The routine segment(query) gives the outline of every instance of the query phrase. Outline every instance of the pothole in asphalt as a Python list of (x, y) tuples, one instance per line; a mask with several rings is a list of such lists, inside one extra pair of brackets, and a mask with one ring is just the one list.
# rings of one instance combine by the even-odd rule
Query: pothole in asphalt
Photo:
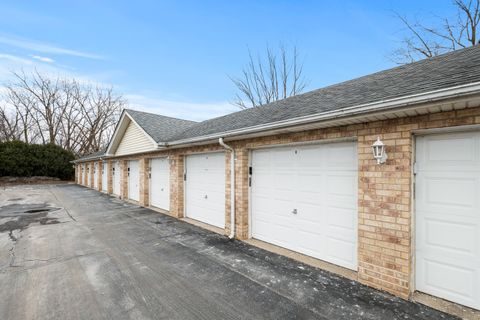
[(24, 213), (32, 213), (47, 212), (52, 211), (56, 209), (59, 209), (57, 208), (52, 208), (48, 207), (50, 208), (33, 209), (24, 211)]
[[(60, 208), (48, 206), (45, 202), (38, 204), (14, 204), (0, 207), (0, 222), (5, 221), (0, 224), (0, 232), (9, 232), (10, 236), (14, 230), (22, 231), (34, 223), (38, 223), (41, 225), (47, 225), (60, 223), (57, 218), (46, 216), (50, 213), (62, 209)], [(10, 238), (14, 240), (11, 235)]]

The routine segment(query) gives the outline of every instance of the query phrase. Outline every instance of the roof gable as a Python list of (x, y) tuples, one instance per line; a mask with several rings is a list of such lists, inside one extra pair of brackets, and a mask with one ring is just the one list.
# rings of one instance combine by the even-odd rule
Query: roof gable
[(155, 150), (157, 147), (157, 143), (141, 126), (137, 124), (131, 116), (124, 110), (116, 127), (106, 151), (106, 155), (116, 155), (125, 154)]
[(189, 128), (197, 124), (197, 122), (181, 119), (164, 116), (156, 114), (127, 109), (126, 108), (126, 113), (157, 143), (165, 143), (171, 140), (172, 137), (179, 134)]

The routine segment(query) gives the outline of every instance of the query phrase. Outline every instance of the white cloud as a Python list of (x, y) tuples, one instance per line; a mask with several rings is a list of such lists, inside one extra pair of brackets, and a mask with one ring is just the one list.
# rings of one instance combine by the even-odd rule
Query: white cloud
[(54, 63), (55, 61), (52, 59), (48, 57), (40, 56), (36, 55), (32, 55), (31, 57), (42, 62), (50, 63)]
[(223, 102), (201, 103), (192, 102), (174, 101), (148, 97), (141, 95), (131, 94), (123, 96), (128, 100), (130, 108), (147, 112), (150, 112), (167, 116), (196, 121), (201, 121), (220, 116), (240, 110), (228, 102)]
[(28, 65), (32, 65), (34, 61), (27, 59), (17, 56), (13, 55), (4, 53), (0, 53), (0, 59), (8, 60), (9, 62), (10, 63)]
[(104, 59), (102, 56), (90, 53), (60, 47), (27, 39), (11, 36), (4, 35), (0, 35), (0, 43), (10, 46), (44, 53), (73, 56), (91, 59)]

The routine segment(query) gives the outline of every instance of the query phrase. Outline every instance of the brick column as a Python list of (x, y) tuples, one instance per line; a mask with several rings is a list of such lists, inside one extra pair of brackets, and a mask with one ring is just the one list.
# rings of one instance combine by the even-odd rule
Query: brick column
[(236, 238), (241, 239), (247, 239), (249, 235), (249, 206), (248, 202), (249, 196), (249, 153), (247, 149), (235, 149), (236, 154), (235, 167), (235, 195), (236, 201), (235, 206), (236, 234)]
[(120, 160), (120, 169), (121, 173), (120, 180), (120, 194), (122, 199), (128, 199), (128, 161), (126, 160)]
[(180, 218), (184, 217), (184, 179), (183, 181), (184, 173), (184, 155), (171, 155), (170, 158), (170, 214), (175, 217)]
[[(410, 282), (412, 261), (411, 240), (412, 233), (411, 226), (411, 178), (412, 140), (410, 129), (400, 122), (392, 121), (380, 123), (369, 123), (364, 130), (359, 130), (358, 145), (359, 172), (358, 191), (358, 280), (370, 286), (391, 292), (404, 298), (408, 298), (411, 286)], [(372, 155), (371, 146), (378, 136), (385, 143), (388, 159), (385, 164), (377, 164)]]
[(103, 186), (103, 161), (99, 160), (97, 163), (98, 169), (99, 169), (97, 175), (98, 173), (98, 191), (100, 191), (101, 193)]
[(143, 158), (139, 160), (139, 193), (140, 191), (139, 200), (140, 205), (145, 206), (149, 206), (149, 169), (150, 163), (148, 158)]
[(232, 152), (226, 150), (225, 155), (225, 221), (224, 232), (227, 236), (228, 235), (230, 234), (230, 228), (231, 220), (230, 222), (231, 212), (231, 162), (230, 164)]
[(113, 161), (108, 159), (106, 168), (107, 172), (107, 187), (106, 189), (108, 194), (112, 194), (113, 192), (113, 175), (112, 177)]

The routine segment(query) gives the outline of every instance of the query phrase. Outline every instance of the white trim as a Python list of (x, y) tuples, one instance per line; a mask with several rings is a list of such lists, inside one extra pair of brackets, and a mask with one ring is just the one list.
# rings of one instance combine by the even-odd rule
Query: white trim
[(468, 125), (454, 126), (437, 128), (423, 129), (413, 130), (412, 133), (415, 136), (421, 136), (435, 134), (442, 134), (447, 133), (476, 131), (480, 130), (480, 124), (475, 124), (473, 125)]
[(271, 148), (278, 148), (291, 146), (314, 145), (330, 144), (334, 143), (345, 142), (358, 142), (358, 137), (356, 136), (351, 136), (347, 137), (337, 138), (321, 139), (295, 142), (285, 143), (268, 144), (251, 147), (247, 148), (250, 150), (264, 149)]

